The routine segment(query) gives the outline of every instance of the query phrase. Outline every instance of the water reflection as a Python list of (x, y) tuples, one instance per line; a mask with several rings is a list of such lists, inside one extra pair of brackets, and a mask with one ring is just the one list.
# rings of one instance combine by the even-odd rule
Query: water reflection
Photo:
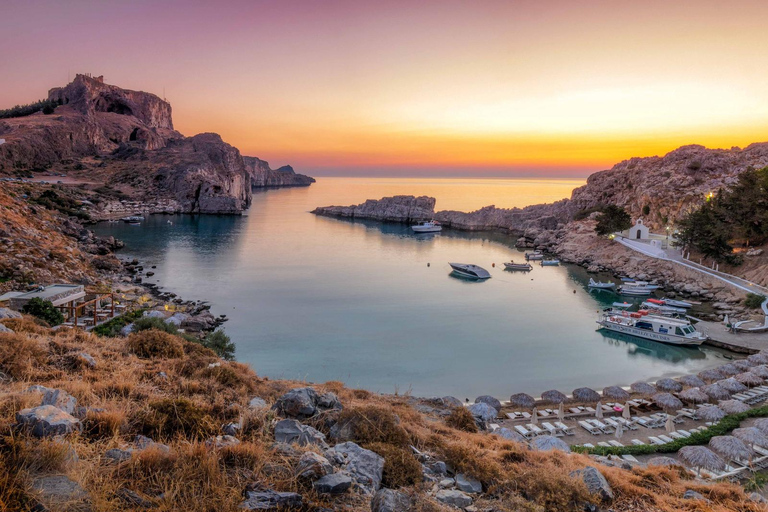
[(604, 342), (616, 346), (626, 346), (628, 354), (633, 357), (647, 357), (656, 359), (660, 359), (674, 363), (680, 363), (690, 360), (698, 360), (706, 358), (706, 354), (698, 347), (687, 347), (661, 343), (634, 337), (612, 331), (600, 330), (599, 332)]

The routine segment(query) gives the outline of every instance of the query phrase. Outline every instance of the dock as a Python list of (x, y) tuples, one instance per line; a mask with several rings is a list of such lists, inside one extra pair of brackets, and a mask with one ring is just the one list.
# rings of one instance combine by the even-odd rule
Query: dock
[(756, 353), (764, 349), (768, 349), (768, 332), (756, 333), (732, 332), (721, 322), (701, 321), (695, 324), (697, 329), (709, 336), (709, 339), (703, 344), (729, 350), (734, 352), (748, 355)]

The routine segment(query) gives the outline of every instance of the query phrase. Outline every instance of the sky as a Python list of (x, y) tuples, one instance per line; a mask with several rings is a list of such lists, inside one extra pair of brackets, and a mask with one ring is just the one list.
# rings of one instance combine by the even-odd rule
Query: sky
[(83, 1), (3, 0), (0, 18), (0, 108), (38, 100), (79, 72), (104, 76), (107, 83), (163, 95), (172, 103), (175, 127), (185, 135), (215, 131), (244, 154), (265, 158), (274, 167), (290, 163), (300, 172), (317, 175), (456, 176), (537, 176), (582, 177), (630, 157), (660, 155), (686, 143), (725, 148), (768, 140), (768, 39), (764, 26), (768, 16), (766, 0), (646, 0), (418, 1), (283, 0), (179, 1), (175, 0)]

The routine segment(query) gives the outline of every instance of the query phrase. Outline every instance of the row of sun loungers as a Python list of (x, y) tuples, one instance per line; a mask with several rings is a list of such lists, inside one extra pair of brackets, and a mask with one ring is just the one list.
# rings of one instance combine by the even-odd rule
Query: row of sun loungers
[(768, 386), (758, 386), (756, 387), (741, 393), (734, 394), (732, 398), (743, 402), (749, 405), (754, 405), (761, 402), (765, 401), (768, 397)]
[(541, 426), (530, 424), (526, 424), (525, 426), (519, 425), (514, 426), (514, 429), (520, 434), (527, 439), (530, 439), (540, 435), (550, 435), (560, 437), (568, 435), (569, 436), (574, 434), (570, 427), (561, 422), (554, 422), (554, 424), (547, 422), (542, 422)]

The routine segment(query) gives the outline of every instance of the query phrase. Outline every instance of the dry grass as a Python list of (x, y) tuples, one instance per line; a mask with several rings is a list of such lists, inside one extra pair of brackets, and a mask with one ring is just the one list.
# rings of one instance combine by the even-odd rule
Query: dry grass
[(0, 371), (11, 378), (17, 380), (23, 380), (33, 377), (41, 366), (45, 363), (46, 353), (40, 341), (34, 337), (18, 333), (0, 333)]
[(150, 329), (130, 334), (126, 341), (126, 345), (129, 351), (142, 358), (174, 358), (181, 357), (184, 353), (182, 340), (178, 337), (162, 331), (154, 329)]
[(412, 486), (418, 483), (422, 480), (422, 471), (421, 464), (413, 455), (409, 449), (382, 443), (373, 443), (365, 447), (384, 457), (385, 461), (383, 471), (382, 485), (389, 488), (398, 488)]
[(465, 432), (476, 433), (478, 430), (477, 425), (471, 412), (466, 407), (457, 407), (452, 410), (450, 414), (446, 419), (446, 424), (451, 427)]

